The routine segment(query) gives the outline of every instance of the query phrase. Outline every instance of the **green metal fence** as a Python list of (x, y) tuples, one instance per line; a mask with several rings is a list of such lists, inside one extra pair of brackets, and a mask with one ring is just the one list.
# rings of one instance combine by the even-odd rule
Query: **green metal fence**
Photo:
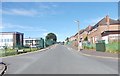
[(37, 47), (40, 48), (44, 48), (44, 39), (40, 38), (39, 43)]

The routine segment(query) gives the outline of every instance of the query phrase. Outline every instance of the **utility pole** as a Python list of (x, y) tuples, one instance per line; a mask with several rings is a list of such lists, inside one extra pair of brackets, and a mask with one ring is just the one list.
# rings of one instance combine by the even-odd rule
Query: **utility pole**
[(77, 22), (78, 28), (78, 40), (77, 38), (78, 44), (78, 51), (80, 51), (79, 45), (80, 37), (79, 30), (80, 30), (79, 26), (80, 28), (80, 24), (79, 20), (74, 21)]

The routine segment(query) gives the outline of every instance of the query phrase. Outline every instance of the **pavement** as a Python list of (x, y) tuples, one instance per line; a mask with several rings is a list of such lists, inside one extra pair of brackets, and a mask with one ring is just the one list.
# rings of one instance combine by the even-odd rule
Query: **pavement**
[(85, 55), (86, 53), (86, 55), (98, 57), (105, 58), (118, 59), (118, 54), (105, 52), (101, 52), (93, 50), (94, 51), (88, 50), (81, 50), (80, 52), (84, 54)]
[(6, 74), (118, 74), (118, 62), (117, 60), (109, 59), (105, 59), (95, 58), (84, 56), (81, 54), (77, 52), (69, 47), (67, 47), (63, 45), (57, 45), (55, 46), (50, 48), (45, 51), (40, 51), (32, 53), (22, 55), (18, 56), (9, 57), (3, 58), (3, 60), (8, 66), (8, 70), (7, 68)]
[[(116, 53), (103, 52), (98, 51), (94, 50), (88, 50), (84, 49), (79, 51), (80, 52), (84, 55), (86, 56), (90, 56), (102, 58), (108, 58), (115, 59), (119, 59), (119, 55)], [(68, 46), (71, 48), (76, 50), (77, 52), (77, 48), (72, 46)]]

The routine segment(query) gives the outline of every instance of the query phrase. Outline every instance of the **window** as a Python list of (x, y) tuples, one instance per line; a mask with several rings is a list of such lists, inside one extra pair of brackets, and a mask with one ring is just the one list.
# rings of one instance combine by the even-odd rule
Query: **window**
[(6, 39), (7, 42), (9, 42), (9, 39)]
[(33, 40), (27, 40), (24, 42), (28, 43), (32, 43)]
[(29, 40), (24, 41), (27, 43), (29, 43)]
[(1, 42), (3, 42), (3, 39), (1, 39)]
[(10, 39), (10, 42), (13, 42), (13, 39)]
[(4, 39), (4, 42), (6, 42), (6, 39)]
[(29, 43), (32, 43), (33, 41), (34, 40), (30, 40)]
[(0, 42), (13, 42), (13, 39), (1, 39)]

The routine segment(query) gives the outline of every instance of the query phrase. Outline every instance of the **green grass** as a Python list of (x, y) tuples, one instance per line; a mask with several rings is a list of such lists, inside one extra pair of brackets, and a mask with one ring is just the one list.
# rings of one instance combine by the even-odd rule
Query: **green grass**
[[(120, 53), (120, 42), (112, 42), (110, 43), (105, 45), (106, 47), (106, 52), (115, 53)], [(86, 49), (96, 49), (96, 45), (95, 47), (96, 44), (86, 45), (84, 43), (83, 48)]]
[(39, 49), (35, 48), (25, 48), (23, 49), (27, 52), (37, 51)]
[(96, 45), (94, 44), (83, 44), (83, 48), (86, 49), (96, 49)]
[[(9, 56), (13, 55), (17, 55), (18, 54), (16, 50), (15, 49), (11, 49), (7, 48), (8, 49), (0, 50), (0, 57)], [(29, 49), (31, 48), (23, 48), (24, 52), (23, 53), (36, 51), (39, 50), (41, 49), (33, 48)], [(20, 54), (20, 53), (19, 52), (19, 54)]]
[(119, 49), (120, 45), (120, 42), (112, 42), (108, 44), (106, 44), (106, 51), (109, 52), (116, 53), (120, 53), (120, 47)]
[(16, 55), (17, 54), (16, 50), (12, 49), (3, 49), (5, 50), (0, 50), (0, 57), (8, 56), (12, 55)]

